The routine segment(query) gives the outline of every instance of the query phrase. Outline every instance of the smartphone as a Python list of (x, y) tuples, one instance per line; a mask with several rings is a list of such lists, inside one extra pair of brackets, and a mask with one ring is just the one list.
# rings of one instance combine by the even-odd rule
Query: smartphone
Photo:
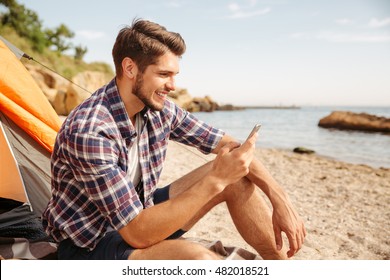
[(256, 124), (249, 135), (247, 139), (247, 140), (253, 135), (258, 132), (261, 126), (261, 124)]

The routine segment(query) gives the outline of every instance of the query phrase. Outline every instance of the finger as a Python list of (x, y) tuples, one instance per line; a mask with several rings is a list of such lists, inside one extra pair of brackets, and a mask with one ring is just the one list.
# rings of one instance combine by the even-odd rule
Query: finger
[(256, 138), (257, 140), (257, 134), (254, 134), (243, 143), (240, 148), (243, 152), (247, 152), (255, 148)]
[(297, 232), (297, 248), (295, 253), (296, 253), (302, 248), (303, 242), (303, 233), (299, 232), (298, 234)]
[(280, 228), (278, 226), (274, 226), (274, 230), (276, 246), (277, 250), (280, 251), (282, 249), (283, 245), (283, 241)]
[(249, 137), (244, 143), (245, 145), (245, 143), (249, 143), (253, 145), (254, 145), (257, 139), (258, 135), (258, 133), (255, 133)]
[(223, 155), (230, 152), (231, 151), (241, 146), (240, 145), (240, 144), (236, 142), (230, 142), (228, 143), (221, 148), (220, 153), (221, 154)]
[(302, 227), (301, 242), (301, 247), (303, 246), (305, 238), (307, 234), (306, 229), (303, 223), (302, 222)]
[(288, 235), (289, 245), (290, 243), (290, 249), (287, 253), (288, 257), (290, 258), (297, 252), (298, 246), (298, 242), (296, 237), (291, 235)]
[(297, 243), (297, 247), (298, 245), (296, 252), (297, 252), (302, 248), (306, 234), (306, 231), (304, 226), (302, 222), (302, 226), (301, 224), (300, 230), (297, 231), (296, 237), (298, 242)]

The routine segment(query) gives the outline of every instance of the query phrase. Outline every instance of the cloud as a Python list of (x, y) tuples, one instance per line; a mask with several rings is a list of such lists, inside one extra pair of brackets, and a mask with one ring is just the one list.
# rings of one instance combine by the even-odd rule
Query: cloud
[(375, 18), (374, 18), (372, 19), (371, 19), (369, 23), (369, 27), (378, 28), (383, 27), (389, 25), (390, 25), (390, 18), (386, 18), (381, 20), (379, 20)]
[(317, 38), (318, 39), (327, 41), (331, 42), (342, 43), (358, 42), (369, 43), (377, 43), (390, 42), (390, 34), (386, 33), (382, 34), (350, 34), (331, 32), (322, 32), (316, 36)]
[(343, 19), (339, 19), (335, 20), (335, 22), (341, 25), (350, 25), (354, 23), (354, 21), (350, 19), (344, 18)]
[(104, 32), (91, 30), (78, 30), (80, 31), (76, 31), (76, 35), (80, 36), (81, 37), (85, 38), (89, 40), (93, 40), (102, 38), (106, 36), (106, 34)]
[(238, 10), (236, 11), (232, 14), (228, 16), (227, 17), (227, 18), (234, 19), (238, 19), (254, 17), (256, 16), (268, 14), (271, 10), (271, 8), (267, 7), (268, 8), (251, 11), (242, 11)]
[(236, 3), (231, 3), (228, 5), (228, 9), (233, 12), (236, 12), (240, 10), (241, 9), (239, 5)]
[(272, 9), (268, 7), (261, 9), (255, 9), (255, 8), (257, 4), (257, 0), (250, 0), (248, 4), (249, 5), (240, 5), (237, 3), (230, 3), (227, 7), (227, 9), (232, 13), (225, 18), (234, 19), (238, 19), (254, 17), (256, 16), (268, 14), (271, 10)]
[(308, 38), (309, 36), (309, 35), (303, 32), (294, 32), (296, 33), (292, 33), (288, 36), (291, 38), (296, 39), (301, 39)]
[(183, 6), (183, 5), (182, 1), (174, 0), (170, 0), (172, 1), (167, 1), (165, 4), (166, 6), (174, 8), (179, 8)]

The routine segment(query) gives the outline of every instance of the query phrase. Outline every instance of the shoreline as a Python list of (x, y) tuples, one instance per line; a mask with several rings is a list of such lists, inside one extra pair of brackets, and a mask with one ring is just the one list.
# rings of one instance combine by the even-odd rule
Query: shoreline
[[(390, 259), (390, 182), (390, 168), (376, 168), (365, 165), (342, 162), (316, 154), (300, 154), (278, 149), (257, 148), (255, 154), (263, 163), (274, 177), (288, 193), (294, 205), (304, 220), (308, 235), (302, 250), (293, 258), (310, 260), (325, 259), (331, 260), (336, 259)], [(253, 252), (252, 248), (244, 242), (237, 232), (224, 204), (217, 206), (200, 221), (184, 236), (213, 240), (220, 240), (227, 246), (238, 246)], [(159, 186), (165, 186), (199, 166), (214, 158), (214, 155), (204, 155), (192, 149), (170, 141), (167, 156)]]
[[(355, 162), (352, 160), (349, 161), (345, 159), (344, 160), (330, 155), (322, 154), (316, 151), (314, 151), (313, 156), (331, 161), (358, 166), (369, 167), (367, 168), (378, 169), (388, 171), (390, 171), (390, 166), (386, 166), (380, 165), (382, 166), (376, 166), (375, 164), (363, 163), (357, 161)], [(263, 147), (258, 147), (255, 149), (269, 150), (280, 151), (288, 154), (296, 154), (298, 155), (300, 153), (293, 153), (293, 149), (285, 148), (283, 148)]]

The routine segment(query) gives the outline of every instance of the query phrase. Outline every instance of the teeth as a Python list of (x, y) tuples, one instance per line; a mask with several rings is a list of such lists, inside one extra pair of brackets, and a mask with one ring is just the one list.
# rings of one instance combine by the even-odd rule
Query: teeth
[(161, 97), (165, 97), (166, 94), (165, 94), (161, 92), (157, 92), (156, 94)]

